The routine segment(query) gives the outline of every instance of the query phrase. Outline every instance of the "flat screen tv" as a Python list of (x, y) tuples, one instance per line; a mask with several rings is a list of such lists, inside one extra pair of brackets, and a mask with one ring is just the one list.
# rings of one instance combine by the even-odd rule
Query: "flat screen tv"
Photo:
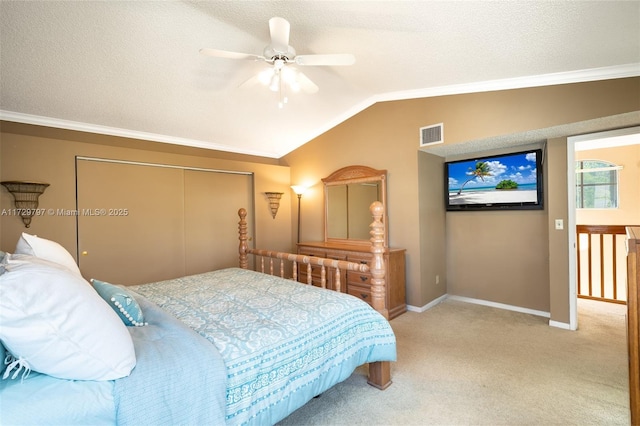
[(533, 149), (525, 151), (446, 162), (445, 167), (445, 183), (446, 187), (445, 196), (446, 210), (451, 211), (503, 210), (510, 209), (543, 209), (542, 149)]

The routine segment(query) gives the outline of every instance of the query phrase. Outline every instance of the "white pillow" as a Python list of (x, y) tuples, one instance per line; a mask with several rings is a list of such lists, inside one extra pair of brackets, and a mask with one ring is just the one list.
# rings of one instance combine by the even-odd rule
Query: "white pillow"
[(136, 364), (135, 352), (131, 336), (120, 318), (84, 279), (60, 265), (26, 255), (10, 255), (5, 264), (6, 272), (0, 276), (0, 339), (14, 357), (25, 361), (32, 370), (63, 379), (86, 380), (110, 380), (128, 376)]
[(66, 267), (71, 271), (80, 275), (81, 274), (74, 258), (66, 249), (56, 242), (25, 233), (23, 232), (17, 243), (15, 251), (16, 254), (25, 254), (33, 256), (57, 263)]

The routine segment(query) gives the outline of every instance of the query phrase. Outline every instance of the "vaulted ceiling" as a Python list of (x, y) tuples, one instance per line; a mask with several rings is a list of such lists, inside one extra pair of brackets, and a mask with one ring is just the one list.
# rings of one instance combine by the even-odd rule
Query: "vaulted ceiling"
[[(278, 158), (378, 101), (633, 76), (640, 75), (640, 2), (636, 1), (142, 1), (0, 1), (0, 119)], [(287, 19), (291, 24), (290, 43), (300, 54), (352, 53), (356, 59), (355, 65), (335, 67), (297, 67), (320, 88), (317, 93), (287, 93), (288, 103), (279, 109), (279, 95), (260, 85), (238, 87), (269, 65), (263, 62), (212, 57), (199, 54), (200, 48), (212, 48), (261, 55), (269, 40), (268, 20), (276, 15)]]

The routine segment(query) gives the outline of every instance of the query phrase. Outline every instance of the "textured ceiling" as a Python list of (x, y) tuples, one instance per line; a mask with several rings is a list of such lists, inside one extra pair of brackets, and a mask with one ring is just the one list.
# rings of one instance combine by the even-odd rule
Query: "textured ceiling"
[[(278, 158), (377, 101), (640, 75), (640, 1), (205, 1), (191, 2), (169, 1), (0, 1), (0, 119), (61, 127)], [(356, 58), (356, 65), (345, 67), (304, 67), (304, 73), (321, 88), (316, 94), (292, 94), (286, 107), (278, 109), (278, 95), (261, 86), (237, 87), (264, 67), (265, 63), (200, 56), (199, 48), (207, 47), (261, 55), (269, 40), (268, 19), (274, 16), (282, 16), (291, 23), (290, 43), (299, 54), (352, 53)]]

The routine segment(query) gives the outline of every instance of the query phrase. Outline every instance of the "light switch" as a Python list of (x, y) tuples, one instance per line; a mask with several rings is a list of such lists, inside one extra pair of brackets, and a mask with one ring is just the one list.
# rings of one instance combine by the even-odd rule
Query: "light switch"
[(558, 230), (562, 230), (564, 228), (563, 224), (563, 220), (561, 219), (556, 219), (555, 222), (555, 229)]

